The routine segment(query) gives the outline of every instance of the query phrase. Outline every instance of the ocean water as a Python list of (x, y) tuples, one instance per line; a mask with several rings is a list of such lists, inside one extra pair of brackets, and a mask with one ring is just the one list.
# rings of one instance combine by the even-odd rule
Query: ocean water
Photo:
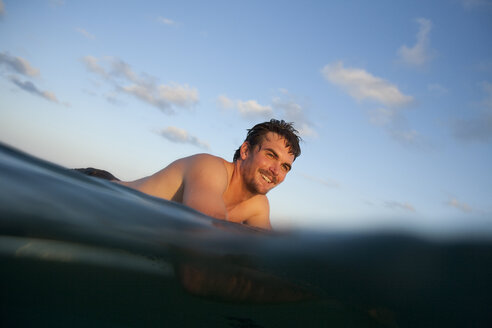
[(35, 158), (4, 145), (0, 145), (0, 326), (5, 327), (49, 326), (54, 327), (404, 327), (492, 327), (492, 238), (454, 235), (447, 238), (407, 231), (336, 232), (286, 231), (267, 233), (241, 225), (215, 220), (181, 205), (154, 198), (113, 183), (84, 175)]

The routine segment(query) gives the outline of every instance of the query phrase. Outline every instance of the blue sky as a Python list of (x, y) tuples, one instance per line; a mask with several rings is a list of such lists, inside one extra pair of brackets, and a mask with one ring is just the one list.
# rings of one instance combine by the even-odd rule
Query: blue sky
[(122, 179), (133, 179), (151, 174), (177, 158), (205, 151), (230, 160), (251, 126), (272, 117), (293, 121), (303, 136), (302, 153), (284, 183), (269, 194), (273, 227), (300, 227), (338, 229), (389, 226), (440, 229), (491, 228), (492, 217), (492, 0), (400, 1), (82, 1), (0, 1), (0, 141), (68, 168), (92, 166), (106, 169)]

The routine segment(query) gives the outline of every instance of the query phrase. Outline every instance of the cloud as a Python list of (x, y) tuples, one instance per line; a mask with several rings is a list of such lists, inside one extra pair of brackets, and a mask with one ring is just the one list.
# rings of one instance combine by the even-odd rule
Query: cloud
[(423, 143), (421, 136), (418, 132), (408, 127), (407, 121), (402, 112), (404, 106), (411, 104), (414, 100), (412, 96), (405, 95), (393, 84), (381, 78), (374, 76), (363, 69), (353, 68), (345, 68), (342, 62), (337, 62), (326, 66), (321, 70), (324, 77), (331, 83), (339, 86), (352, 97), (358, 101), (367, 99), (382, 105), (382, 107), (368, 111), (369, 118), (369, 122), (374, 125), (384, 128), (390, 136), (398, 142), (406, 146), (412, 145), (418, 145)]
[(492, 140), (492, 83), (486, 82), (482, 82), (480, 85), (486, 95), (480, 104), (483, 109), (474, 117), (466, 119), (458, 119), (451, 123), (451, 127), (452, 133), (454, 137), (462, 141), (471, 142), (487, 142)]
[(5, 16), (5, 9), (4, 5), (3, 0), (0, 0), (0, 19), (4, 14)]
[(23, 90), (30, 93), (41, 97), (49, 101), (53, 102), (58, 103), (58, 101), (56, 97), (52, 92), (39, 90), (32, 82), (28, 81), (23, 82), (13, 76), (10, 77), (11, 82)]
[(12, 56), (5, 52), (0, 54), (0, 65), (4, 65), (8, 69), (13, 72), (26, 76), (32, 77), (40, 75), (39, 70), (31, 66), (28, 61), (20, 57), (16, 57)]
[(244, 117), (258, 117), (269, 118), (273, 115), (273, 111), (271, 106), (264, 106), (259, 104), (256, 100), (251, 100), (245, 101), (237, 100), (237, 108), (240, 114)]
[(337, 63), (327, 65), (322, 69), (322, 73), (327, 80), (332, 83), (339, 86), (355, 99), (360, 100), (364, 100), (369, 99), (383, 104), (390, 107), (397, 107), (409, 104), (413, 101), (413, 97), (405, 95), (394, 85), (381, 78), (374, 76), (362, 69), (352, 68), (345, 68), (342, 62), (335, 62)]
[(272, 105), (279, 117), (280, 117), (289, 122), (294, 122), (296, 128), (301, 136), (306, 137), (314, 137), (318, 135), (313, 126), (307, 118), (306, 113), (305, 106), (300, 105), (284, 88), (280, 90), (284, 97), (289, 97), (286, 99), (275, 96), (272, 100)]
[(414, 207), (410, 204), (405, 202), (390, 201), (386, 201), (385, 203), (384, 201), (384, 206), (391, 209), (398, 209), (407, 211), (414, 212), (416, 211)]
[(75, 29), (82, 35), (88, 39), (93, 40), (95, 39), (95, 36), (92, 34), (88, 32), (84, 29), (80, 28)]
[(177, 26), (177, 23), (175, 21), (168, 18), (166, 18), (159, 16), (158, 19), (159, 22), (166, 25), (171, 26)]
[(234, 109), (235, 107), (235, 102), (224, 95), (219, 95), (217, 98), (216, 103), (217, 101), (217, 105), (220, 109), (227, 110)]
[(158, 88), (159, 93), (161, 98), (180, 107), (190, 107), (198, 102), (198, 91), (194, 88), (189, 87), (187, 84), (181, 85), (176, 83), (172, 83), (169, 85), (160, 85)]
[(83, 64), (85, 65), (87, 70), (93, 73), (95, 73), (108, 80), (109, 76), (103, 67), (98, 64), (99, 60), (96, 58), (92, 56), (85, 56), (82, 60)]
[(301, 173), (301, 176), (308, 180), (321, 184), (329, 188), (340, 189), (340, 184), (336, 181), (332, 179), (327, 178), (323, 179), (324, 178), (315, 177), (305, 174)]
[(172, 142), (179, 143), (190, 144), (207, 150), (210, 148), (207, 143), (190, 134), (185, 130), (176, 127), (170, 126), (158, 133), (163, 137)]
[(225, 95), (218, 96), (216, 100), (217, 107), (223, 110), (229, 110), (236, 109), (242, 117), (247, 119), (254, 118), (259, 118), (268, 119), (275, 118), (282, 119), (288, 122), (294, 122), (296, 128), (301, 136), (314, 136), (318, 135), (306, 117), (305, 111), (304, 107), (297, 103), (289, 94), (287, 90), (283, 89), (279, 89), (279, 91), (283, 97), (290, 97), (286, 99), (278, 97), (273, 97), (271, 105), (261, 105), (255, 100), (241, 101), (243, 100), (234, 100)]
[(455, 208), (459, 210), (467, 213), (472, 212), (472, 208), (467, 204), (463, 202), (458, 201), (456, 198), (452, 198), (447, 202), (445, 204), (451, 207)]
[(157, 79), (145, 73), (138, 74), (133, 71), (130, 65), (118, 58), (112, 57), (107, 57), (100, 59), (90, 56), (86, 56), (81, 60), (88, 71), (99, 76), (105, 81), (114, 87), (117, 92), (132, 96), (139, 100), (158, 108), (164, 112), (170, 114), (174, 113), (173, 107), (189, 108), (198, 103), (199, 97), (197, 89), (191, 87), (186, 84), (181, 85), (173, 82), (169, 84), (157, 84)]
[(416, 37), (417, 39), (416, 43), (413, 47), (409, 47), (405, 45), (401, 46), (398, 51), (399, 56), (401, 61), (409, 65), (414, 66), (422, 66), (430, 61), (433, 57), (432, 51), (429, 46), (430, 42), (429, 35), (431, 30), (432, 24), (430, 20), (423, 18), (415, 19), (419, 25), (419, 30)]

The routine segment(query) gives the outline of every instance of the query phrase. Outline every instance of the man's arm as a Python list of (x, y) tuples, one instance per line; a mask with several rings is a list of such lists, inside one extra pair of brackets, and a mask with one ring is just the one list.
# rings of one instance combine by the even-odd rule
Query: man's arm
[(228, 176), (226, 168), (222, 159), (210, 155), (202, 154), (192, 156), (186, 166), (183, 179), (184, 185), (183, 200), (183, 204), (195, 209), (209, 216), (220, 219), (227, 220), (227, 210), (223, 199), (223, 195), (226, 190), (228, 183)]

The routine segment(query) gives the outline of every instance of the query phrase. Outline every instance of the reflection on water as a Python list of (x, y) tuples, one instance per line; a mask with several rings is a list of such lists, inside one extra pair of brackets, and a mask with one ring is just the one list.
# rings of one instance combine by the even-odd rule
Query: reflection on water
[(85, 176), (24, 155), (6, 147), (0, 147), (0, 258), (1, 326), (117, 326), (305, 327), (487, 327), (492, 323), (492, 240), (466, 237), (435, 238), (408, 232), (335, 233), (319, 232), (263, 233), (243, 226), (206, 217), (183, 206), (147, 196), (119, 185)]

